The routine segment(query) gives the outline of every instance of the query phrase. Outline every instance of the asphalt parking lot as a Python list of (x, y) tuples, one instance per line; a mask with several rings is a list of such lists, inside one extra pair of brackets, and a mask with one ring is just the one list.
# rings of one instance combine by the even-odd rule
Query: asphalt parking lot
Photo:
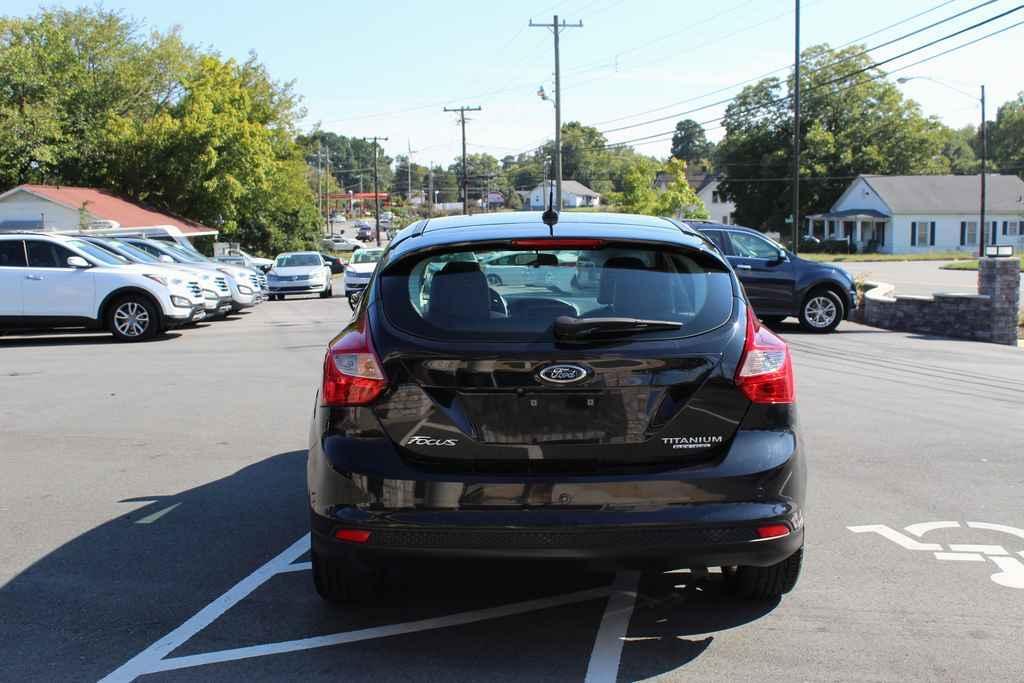
[(304, 449), (325, 344), (349, 315), (343, 298), (273, 301), (235, 319), (172, 333), (173, 341), (117, 345), (106, 335), (0, 338), (0, 524), (0, 658), (4, 680), (369, 680), (631, 680), (651, 678), (714, 680), (1022, 680), (1020, 615), (1024, 612), (1024, 393), (1024, 352), (1013, 348), (887, 332), (846, 322), (830, 337), (802, 334), (794, 323), (779, 326), (794, 352), (802, 427), (810, 462), (805, 570), (797, 589), (777, 604), (745, 605), (723, 595), (720, 574), (607, 572), (567, 565), (475, 564), (408, 567), (396, 589), (373, 607), (327, 607), (316, 597), (309, 577)]

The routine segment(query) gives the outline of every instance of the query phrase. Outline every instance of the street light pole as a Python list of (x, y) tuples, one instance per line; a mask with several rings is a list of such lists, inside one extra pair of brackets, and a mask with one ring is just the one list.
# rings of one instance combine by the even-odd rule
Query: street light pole
[[(982, 151), (981, 160), (979, 227), (979, 257), (983, 257), (985, 253), (986, 235), (986, 206), (987, 184), (987, 138), (985, 85), (980, 85), (980, 99), (961, 89), (930, 77), (919, 76), (897, 77), (897, 83), (904, 84), (913, 80), (926, 80), (939, 85), (980, 102), (981, 108), (981, 126), (980, 130)], [(993, 244), (997, 243), (997, 231), (993, 227), (991, 239)]]
[[(980, 234), (979, 257), (983, 257), (985, 253), (986, 202), (986, 198), (987, 182), (986, 178), (987, 172), (987, 137), (985, 84), (980, 86), (981, 94), (981, 140), (982, 148), (981, 171), (980, 194), (980, 217), (981, 223)], [(997, 241), (995, 226), (992, 226), (992, 242), (994, 245)]]
[(794, 254), (798, 253), (799, 245), (800, 183), (800, 158), (801, 148), (800, 141), (801, 110), (800, 91), (801, 70), (800, 39), (800, 0), (795, 0), (794, 69), (794, 87), (793, 146), (794, 164), (793, 171), (792, 244)]
[(379, 148), (378, 141), (388, 141), (387, 137), (375, 137), (369, 138), (364, 138), (364, 140), (372, 140), (373, 146), (374, 161), (373, 166), (374, 199), (375, 213), (375, 229), (376, 245), (380, 247), (380, 207), (378, 165), (378, 150)]

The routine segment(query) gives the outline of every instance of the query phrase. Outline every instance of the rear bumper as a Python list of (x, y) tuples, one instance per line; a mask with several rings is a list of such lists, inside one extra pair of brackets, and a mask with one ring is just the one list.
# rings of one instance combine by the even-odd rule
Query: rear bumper
[[(802, 545), (805, 471), (797, 437), (793, 432), (738, 432), (728, 453), (719, 461), (691, 467), (615, 475), (460, 475), (420, 470), (405, 463), (384, 440), (355, 440), (329, 436), (322, 439), (314, 423), (307, 467), (313, 548), (320, 554), (354, 553), (367, 561), (406, 557), (557, 558), (686, 567), (776, 564)], [(790, 529), (788, 536), (766, 540), (758, 538), (757, 527), (782, 523)], [(370, 531), (369, 539), (360, 545), (334, 538), (341, 528)], [(379, 445), (365, 450), (366, 441)]]
[[(680, 506), (670, 512), (675, 521), (643, 522), (643, 512), (562, 511), (545, 520), (543, 514), (531, 510), (493, 514), (463, 511), (413, 516), (389, 514), (387, 518), (347, 508), (328, 518), (312, 512), (312, 547), (319, 555), (353, 554), (367, 562), (423, 558), (469, 558), (570, 559), (626, 565), (659, 565), (672, 568), (745, 565), (768, 566), (778, 563), (796, 551), (803, 543), (802, 516), (794, 508), (769, 506), (758, 509), (728, 504), (719, 506)], [(790, 533), (782, 538), (758, 539), (757, 526), (780, 523), (790, 526)], [(344, 528), (370, 531), (368, 541), (359, 544), (335, 539), (334, 533)]]

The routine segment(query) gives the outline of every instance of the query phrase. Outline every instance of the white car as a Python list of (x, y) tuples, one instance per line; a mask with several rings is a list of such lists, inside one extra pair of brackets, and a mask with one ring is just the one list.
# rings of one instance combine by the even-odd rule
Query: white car
[(246, 267), (252, 267), (261, 271), (266, 272), (273, 265), (274, 260), (249, 254), (241, 249), (229, 249), (227, 254), (228, 256), (243, 257)]
[(367, 286), (378, 261), (384, 252), (384, 248), (361, 248), (353, 253), (344, 273), (345, 294), (351, 305), (354, 301), (354, 296), (363, 291)]
[(273, 265), (267, 275), (270, 299), (282, 300), (286, 295), (317, 293), (323, 298), (333, 297), (333, 283), (331, 269), (318, 252), (289, 252), (278, 255)]
[[(232, 301), (226, 279), (218, 272), (179, 263), (168, 263), (133, 245), (115, 238), (86, 235), (78, 235), (78, 238), (109, 251), (129, 263), (142, 263), (157, 271), (170, 273), (198, 283), (203, 297), (207, 321), (229, 313), (232, 309)], [(224, 281), (222, 290), (218, 280)]]
[(184, 264), (221, 274), (215, 278), (219, 291), (226, 293), (231, 297), (232, 305), (231, 310), (235, 312), (258, 304), (265, 300), (267, 294), (263, 289), (263, 275), (251, 269), (217, 263), (199, 254), (186, 251), (168, 242), (138, 238), (121, 238), (126, 242), (146, 251), (164, 261), (171, 263)]
[(362, 248), (362, 244), (354, 240), (344, 237), (336, 236), (332, 238), (323, 240), (321, 246), (329, 251), (342, 252), (352, 252)]
[(203, 297), (198, 282), (153, 269), (143, 264), (125, 264), (102, 248), (71, 236), (62, 236), (39, 233), (10, 233), (0, 235), (0, 329), (59, 329), (68, 328), (107, 329), (120, 341), (140, 341), (149, 339), (164, 331), (205, 317)]

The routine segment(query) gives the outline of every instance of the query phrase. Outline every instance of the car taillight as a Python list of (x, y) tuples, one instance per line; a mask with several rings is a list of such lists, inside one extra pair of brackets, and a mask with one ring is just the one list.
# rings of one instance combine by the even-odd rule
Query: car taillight
[(386, 387), (386, 381), (380, 364), (372, 348), (368, 334), (361, 330), (352, 330), (340, 338), (327, 352), (324, 363), (322, 397), (324, 405), (333, 406), (350, 406), (365, 405), (376, 399)]
[(760, 323), (752, 309), (747, 307), (747, 325), (744, 349), (735, 380), (737, 385), (752, 402), (762, 404), (789, 404), (795, 401), (795, 386), (790, 352), (785, 342)]

